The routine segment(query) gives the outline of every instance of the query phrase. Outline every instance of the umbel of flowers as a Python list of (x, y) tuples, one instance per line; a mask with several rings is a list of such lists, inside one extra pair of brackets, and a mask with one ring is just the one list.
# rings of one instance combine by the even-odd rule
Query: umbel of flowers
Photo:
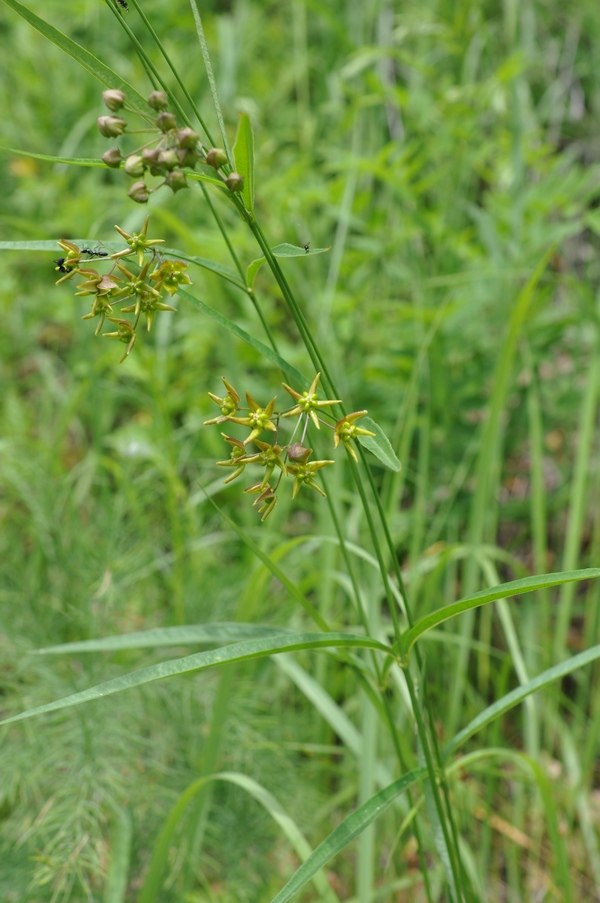
[[(100, 250), (81, 249), (71, 241), (61, 239), (58, 243), (65, 256), (55, 260), (55, 269), (60, 275), (56, 283), (60, 284), (76, 276), (84, 278), (77, 286), (75, 297), (92, 297), (91, 309), (82, 319), (97, 319), (96, 335), (100, 334), (106, 321), (115, 324), (116, 328), (109, 332), (104, 332), (103, 336), (116, 339), (126, 345), (121, 362), (129, 355), (136, 341), (138, 324), (143, 315), (148, 332), (158, 311), (176, 311), (174, 307), (162, 300), (165, 292), (171, 298), (181, 285), (191, 284), (191, 280), (185, 272), (188, 264), (179, 260), (161, 260), (156, 248), (164, 240), (147, 238), (148, 216), (140, 232), (131, 234), (116, 226), (116, 230), (127, 243), (127, 247), (113, 254)], [(111, 264), (109, 271), (102, 274), (89, 265), (90, 258)], [(121, 261), (131, 256), (135, 260), (127, 266)], [(132, 318), (124, 318), (124, 314), (132, 314)]]
[[(187, 126), (180, 127), (174, 114), (168, 110), (169, 101), (165, 91), (154, 90), (146, 101), (156, 115), (152, 117), (150, 129), (151, 137), (147, 142), (124, 155), (118, 146), (111, 147), (102, 155), (102, 160), (108, 167), (116, 169), (122, 168), (134, 181), (127, 195), (136, 203), (146, 203), (152, 193), (163, 187), (169, 187), (174, 193), (188, 186), (187, 175), (200, 164), (212, 167), (222, 182), (224, 187), (234, 194), (243, 190), (244, 178), (228, 166), (227, 154), (220, 148), (204, 148), (196, 131)], [(103, 100), (110, 113), (97, 118), (98, 129), (104, 137), (117, 139), (124, 135), (136, 133), (128, 130), (128, 122), (121, 114), (127, 113), (125, 93), (117, 89), (103, 91)], [(148, 183), (148, 176), (160, 178), (160, 182), (151, 188)]]
[[(320, 399), (317, 392), (320, 376), (318, 372), (308, 391), (301, 393), (284, 383), (284, 387), (295, 402), (292, 407), (281, 411), (275, 411), (276, 397), (272, 398), (264, 407), (260, 406), (250, 393), (246, 392), (247, 408), (241, 408), (239, 394), (223, 376), (226, 394), (222, 396), (207, 393), (220, 409), (220, 415), (205, 421), (205, 425), (233, 423), (246, 427), (249, 431), (245, 438), (234, 438), (222, 432), (223, 439), (231, 446), (229, 458), (216, 463), (232, 470), (224, 482), (229, 483), (241, 476), (249, 464), (263, 468), (262, 479), (254, 482), (243, 491), (249, 494), (256, 494), (255, 504), (263, 522), (273, 510), (278, 500), (277, 490), (285, 477), (293, 477), (292, 498), (296, 497), (303, 485), (322, 495), (326, 495), (315, 478), (319, 470), (336, 462), (332, 460), (309, 460), (313, 450), (306, 445), (309, 426), (319, 429), (323, 425), (332, 430), (334, 447), (338, 447), (341, 442), (356, 462), (357, 456), (352, 444), (358, 436), (375, 436), (373, 432), (356, 425), (356, 421), (368, 412), (364, 410), (347, 415), (335, 423), (327, 408), (343, 403), (338, 399)], [(289, 444), (279, 444), (279, 425), (282, 418), (299, 418)], [(264, 433), (273, 434), (271, 443), (258, 438)], [(326, 414), (330, 419), (323, 419), (319, 413)], [(296, 440), (296, 433), (300, 433), (300, 439)], [(255, 446), (257, 452), (248, 447)]]

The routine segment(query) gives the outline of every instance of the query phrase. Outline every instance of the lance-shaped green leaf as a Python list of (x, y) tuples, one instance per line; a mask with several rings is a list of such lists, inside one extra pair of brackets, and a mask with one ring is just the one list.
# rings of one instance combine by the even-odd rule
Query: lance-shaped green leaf
[(259, 340), (253, 337), (235, 323), (213, 308), (184, 290), (179, 290), (178, 297), (183, 299), (214, 320), (230, 332), (248, 344), (285, 373), (287, 377), (301, 385), (308, 387), (311, 383), (297, 369), (269, 347)]
[(542, 672), (534, 678), (519, 686), (496, 701), (485, 709), (455, 735), (444, 751), (443, 756), (445, 760), (477, 732), (522, 702), (528, 696), (551, 683), (600, 658), (600, 645), (596, 645)]
[[(314, 248), (300, 247), (287, 243), (283, 243), (271, 248), (271, 252), (275, 258), (282, 258), (304, 257), (328, 252), (331, 248)], [(249, 265), (246, 272), (246, 281), (247, 287), (252, 289), (257, 272), (266, 260), (264, 256), (252, 261)]]
[(280, 636), (287, 632), (280, 627), (271, 627), (258, 624), (235, 622), (222, 622), (220, 623), (197, 624), (159, 628), (89, 640), (60, 644), (35, 650), (32, 654), (54, 654), (122, 651), (143, 648), (163, 647), (192, 644), (222, 644), (235, 642), (246, 639)]
[(329, 836), (319, 844), (310, 856), (297, 870), (292, 877), (270, 903), (285, 903), (312, 879), (314, 874), (357, 837), (401, 794), (420, 781), (427, 775), (426, 768), (413, 770), (376, 794), (345, 818)]
[(245, 641), (216, 649), (158, 663), (97, 685), (88, 689), (36, 707), (2, 720), (0, 724), (7, 724), (27, 719), (38, 715), (79, 705), (172, 676), (203, 670), (233, 662), (264, 658), (278, 653), (307, 649), (340, 648), (367, 648), (393, 655), (391, 648), (371, 638), (331, 632), (327, 633), (288, 633), (273, 637)]
[(543, 575), (538, 575), (520, 579), (487, 589), (482, 590), (432, 613), (418, 620), (414, 624), (403, 636), (399, 648), (400, 653), (406, 657), (414, 644), (423, 634), (444, 622), (464, 612), (500, 599), (506, 598), (572, 582), (600, 578), (600, 568), (589, 568)]
[(379, 425), (369, 417), (367, 416), (361, 419), (360, 426), (376, 433), (374, 437), (361, 435), (357, 435), (357, 441), (365, 448), (377, 457), (386, 467), (395, 472), (401, 471), (401, 464), (387, 436)]
[(241, 113), (233, 149), (236, 171), (245, 178), (241, 195), (247, 210), (254, 216), (254, 137), (250, 117), (245, 113)]

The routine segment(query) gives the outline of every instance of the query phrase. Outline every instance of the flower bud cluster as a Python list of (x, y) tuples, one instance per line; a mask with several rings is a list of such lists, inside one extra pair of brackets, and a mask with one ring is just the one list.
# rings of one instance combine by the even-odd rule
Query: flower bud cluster
[[(55, 269), (60, 275), (57, 285), (77, 276), (83, 277), (83, 281), (78, 284), (75, 297), (92, 297), (91, 310), (82, 319), (97, 319), (96, 335), (100, 334), (106, 320), (116, 325), (114, 331), (102, 333), (103, 336), (116, 339), (126, 345), (121, 362), (129, 355), (137, 339), (137, 329), (142, 315), (149, 332), (157, 311), (173, 311), (177, 309), (162, 300), (164, 291), (169, 297), (173, 296), (181, 285), (191, 284), (191, 280), (185, 271), (188, 265), (181, 260), (161, 260), (155, 246), (162, 243), (163, 239), (147, 239), (149, 217), (147, 217), (140, 233), (129, 234), (116, 225), (115, 230), (127, 241), (127, 248), (112, 254), (102, 250), (81, 249), (71, 241), (61, 240), (57, 243), (66, 256), (55, 259)], [(109, 272), (102, 274), (95, 268), (88, 265), (90, 258), (112, 263)], [(136, 260), (127, 267), (120, 261), (133, 255)], [(121, 305), (115, 317), (115, 305)], [(130, 318), (124, 318), (123, 314), (131, 314)]]
[[(179, 127), (175, 114), (168, 110), (169, 101), (166, 92), (155, 90), (148, 96), (148, 104), (156, 113), (154, 124), (155, 136), (148, 143), (124, 156), (119, 147), (112, 147), (103, 154), (102, 160), (110, 168), (123, 168), (126, 174), (135, 180), (127, 194), (136, 203), (147, 203), (151, 193), (164, 186), (170, 188), (174, 193), (188, 186), (186, 170), (193, 170), (199, 162), (213, 167), (221, 177), (224, 185), (234, 194), (243, 189), (243, 177), (234, 172), (219, 172), (228, 162), (226, 152), (219, 148), (205, 150), (197, 133), (189, 126)], [(100, 116), (97, 121), (99, 131), (105, 137), (116, 138), (126, 133), (127, 121), (119, 114), (125, 106), (125, 94), (119, 90), (112, 89), (102, 92), (104, 102), (111, 114)], [(151, 188), (147, 183), (148, 176), (162, 178), (161, 182)]]
[[(255, 505), (263, 521), (271, 514), (278, 500), (277, 492), (282, 479), (293, 476), (292, 499), (296, 497), (303, 485), (325, 497), (325, 493), (315, 479), (317, 472), (324, 467), (336, 463), (332, 460), (309, 461), (313, 450), (305, 444), (309, 423), (318, 429), (322, 424), (332, 429), (335, 449), (342, 442), (352, 457), (357, 460), (356, 453), (351, 443), (360, 435), (374, 436), (374, 432), (355, 426), (355, 421), (368, 412), (360, 411), (346, 416), (334, 424), (320, 418), (317, 413), (330, 406), (343, 403), (338, 399), (319, 399), (317, 391), (320, 375), (317, 374), (308, 391), (300, 393), (284, 383), (284, 387), (296, 403), (289, 409), (279, 412), (275, 411), (275, 396), (262, 408), (249, 392), (245, 392), (248, 408), (240, 408), (240, 396), (230, 383), (223, 377), (226, 394), (222, 396), (207, 393), (220, 409), (220, 415), (205, 421), (205, 425), (235, 423), (246, 427), (250, 431), (243, 440), (222, 433), (223, 438), (231, 447), (229, 459), (216, 463), (233, 471), (223, 482), (230, 483), (243, 473), (247, 465), (258, 465), (264, 469), (262, 480), (253, 483), (243, 491), (248, 494), (256, 494)], [(278, 442), (280, 419), (297, 416), (298, 423), (290, 442), (283, 445)], [(275, 434), (271, 443), (257, 438), (265, 431)], [(301, 427), (301, 439), (294, 442), (294, 435)], [(253, 444), (257, 451), (249, 449)]]

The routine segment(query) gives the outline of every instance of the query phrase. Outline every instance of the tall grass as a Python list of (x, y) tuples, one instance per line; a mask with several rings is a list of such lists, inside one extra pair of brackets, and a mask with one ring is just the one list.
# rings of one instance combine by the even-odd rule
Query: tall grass
[[(558, 5), (445, 3), (398, 10), (386, 3), (293, 4), (291, 14), (254, 3), (192, 16), (185, 4), (80, 4), (65, 30), (63, 4), (27, 4), (44, 21), (25, 26), (26, 8), (5, 0), (14, 59), (7, 75), (3, 145), (81, 163), (106, 149), (92, 130), (99, 109), (92, 73), (126, 80), (142, 94), (162, 83), (182, 116), (233, 146), (237, 111), (249, 113), (255, 129), (255, 204), (204, 189), (151, 199), (151, 230), (182, 256), (203, 258), (189, 290), (117, 370), (112, 343), (94, 342), (69, 289), (51, 287), (48, 257), (34, 270), (25, 244), (61, 237), (110, 243), (113, 222), (135, 232), (144, 218), (126, 202), (122, 173), (68, 169), (11, 152), (5, 188), (10, 212), (2, 217), (3, 254), (2, 494), (3, 715), (10, 722), (2, 752), (3, 892), (7, 899), (208, 900), (375, 900), (594, 899), (600, 891), (595, 795), (598, 710), (595, 700), (598, 655), (596, 489), (596, 184), (589, 116), (598, 98), (592, 50), (599, 15), (592, 4), (581, 6), (566, 21)], [(218, 435), (200, 427), (222, 376), (263, 399), (277, 392), (279, 367), (307, 380), (320, 370), (325, 396), (368, 411), (387, 433), (404, 468), (388, 470), (364, 449), (326, 474), (327, 500), (282, 501), (262, 526), (213, 465), (223, 454)], [(270, 250), (283, 242), (299, 246), (299, 256), (282, 260)], [(247, 264), (263, 254), (266, 262), (244, 291)], [(67, 32), (60, 56), (44, 20)], [(79, 46), (98, 55), (115, 75), (100, 72)]]

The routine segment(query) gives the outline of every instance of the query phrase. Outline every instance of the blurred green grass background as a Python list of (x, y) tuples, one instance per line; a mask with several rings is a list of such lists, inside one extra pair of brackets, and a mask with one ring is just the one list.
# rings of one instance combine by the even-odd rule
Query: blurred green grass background
[[(598, 257), (600, 9), (596, 2), (425, 0), (417, 4), (374, 0), (294, 0), (213, 2), (202, 8), (225, 117), (233, 137), (238, 111), (251, 114), (256, 136), (257, 211), (270, 241), (331, 247), (330, 254), (286, 262), (286, 271), (352, 411), (366, 408), (388, 433), (404, 465), (400, 476), (376, 471), (414, 608), (420, 614), (449, 602), (481, 582), (598, 563)], [(177, 315), (164, 315), (121, 367), (113, 343), (94, 338), (70, 283), (55, 288), (51, 254), (0, 253), (0, 709), (8, 715), (158, 659), (148, 651), (48, 660), (27, 653), (46, 645), (165, 625), (236, 619), (290, 625), (302, 620), (287, 597), (208, 505), (202, 485), (272, 553), (334, 623), (349, 623), (348, 601), (326, 509), (309, 498), (293, 508), (282, 504), (263, 528), (235, 490), (223, 488), (214, 461), (225, 457), (217, 431), (202, 428), (222, 376), (266, 399), (276, 393), (279, 376), (254, 352), (181, 303)], [(171, 804), (200, 771), (219, 683), (211, 673), (163, 684), (5, 731), (0, 752), (1, 900), (101, 900), (112, 851), (116, 806), (128, 812), (134, 825), (128, 897), (133, 900), (153, 842)], [(354, 759), (275, 664), (237, 668), (217, 764), (245, 772), (280, 794), (314, 843), (330, 829), (357, 792)], [(5, 5), (0, 11), (1, 146), (36, 153), (99, 158), (108, 145), (96, 132), (101, 87)], [(597, 667), (538, 701), (539, 732), (529, 736), (518, 711), (490, 733), (489, 742), (527, 748), (556, 776), (557, 803), (568, 842), (577, 902), (600, 899), (598, 730), (600, 717)], [(0, 156), (0, 241), (71, 238), (114, 241), (114, 224), (137, 230), (147, 212), (127, 201), (123, 174), (53, 165), (3, 150)], [(493, 900), (561, 899), (549, 883), (542, 811), (527, 783), (501, 769), (472, 774), (456, 791), (466, 814), (461, 826), (477, 877)], [(191, 882), (185, 834), (173, 854), (164, 901), (267, 901), (290, 874), (292, 858), (265, 814), (233, 787), (216, 789), (205, 842)], [(505, 621), (491, 610), (446, 631), (426, 648), (441, 737), (452, 733), (513, 682), (514, 653)], [(598, 590), (588, 586), (522, 602), (512, 610), (517, 641), (531, 674), (599, 640)], [(80, 42), (145, 93), (145, 74), (101, 0), (29, 0), (29, 8)], [(229, 263), (225, 246), (198, 191), (152, 198), (150, 234), (190, 253)], [(145, 10), (214, 128), (210, 99), (186, 1), (146, 0)], [(389, 819), (382, 822), (382, 900), (421, 900), (413, 849)], [(246, 299), (207, 271), (195, 271), (193, 292), (260, 339), (259, 325)], [(310, 377), (310, 368), (271, 279), (261, 270), (256, 286), (283, 355)], [(356, 681), (336, 664), (303, 660), (349, 715), (357, 718)], [(347, 537), (360, 544), (365, 527), (340, 465), (332, 487), (347, 508)], [(545, 254), (551, 257), (521, 323), (514, 318), (523, 287)], [(343, 900), (352, 897), (352, 853), (333, 862), (331, 878)], [(219, 207), (244, 263), (259, 255), (228, 209)], [(286, 541), (307, 534), (311, 543), (287, 549)]]

